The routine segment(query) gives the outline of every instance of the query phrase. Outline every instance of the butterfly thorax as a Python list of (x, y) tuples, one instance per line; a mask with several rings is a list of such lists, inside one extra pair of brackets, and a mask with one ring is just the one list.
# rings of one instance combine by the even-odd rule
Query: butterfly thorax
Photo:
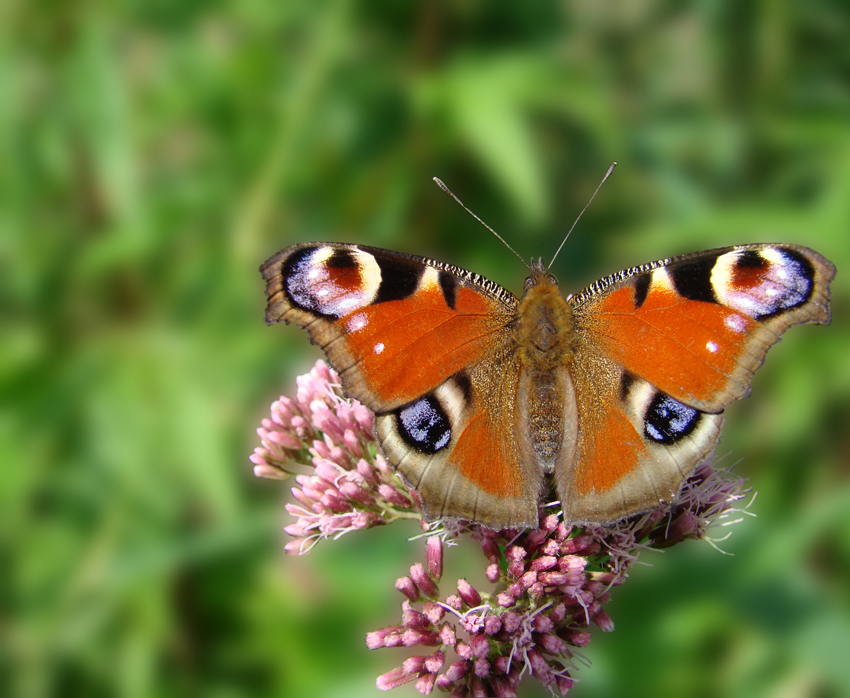
[(564, 297), (558, 288), (556, 279), (546, 272), (533, 269), (532, 275), (526, 280), (526, 291), (517, 307), (514, 338), (523, 364), (533, 370), (548, 371), (571, 363), (577, 342), (575, 319), (572, 307)]
[(564, 441), (564, 423), (565, 405), (575, 399), (569, 368), (574, 357), (578, 340), (573, 310), (558, 288), (556, 279), (545, 270), (533, 268), (532, 275), (526, 280), (526, 291), (517, 308), (514, 336), (520, 366), (522, 411), (526, 418), (531, 443), (540, 461), (547, 469), (551, 469)]

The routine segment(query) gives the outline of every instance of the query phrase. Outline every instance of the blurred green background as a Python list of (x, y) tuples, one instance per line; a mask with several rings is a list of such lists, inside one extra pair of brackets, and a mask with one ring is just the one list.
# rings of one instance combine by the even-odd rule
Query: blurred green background
[[(398, 664), (404, 655), (365, 650), (363, 633), (398, 621), (400, 598), (392, 584), (424, 551), (402, 524), (322, 544), (306, 559), (281, 556), (288, 485), (253, 479), (248, 458), (269, 403), (319, 356), (297, 329), (265, 328), (259, 264), (278, 249), (301, 239), (355, 241), (443, 258), (520, 291), (524, 271), (513, 256), (430, 181), (436, 174), (526, 257), (551, 254), (613, 159), (621, 162), (555, 264), (563, 288), (574, 291), (617, 269), (679, 253), (742, 242), (785, 241), (810, 245), (837, 263), (832, 327), (793, 328), (755, 379), (754, 397), (731, 407), (721, 449), (761, 494), (721, 554), (701, 542), (646, 556), (608, 608), (617, 632), (594, 636), (575, 696), (829, 697), (850, 695), (850, 116), (850, 9), (844, 0), (752, 2), (395, 0), (89, 1), (5, 3), (0, 10), (0, 392), (0, 694), (12, 696), (375, 696), (374, 677)], [(455, 576), (480, 568), (483, 558), (454, 553)]]

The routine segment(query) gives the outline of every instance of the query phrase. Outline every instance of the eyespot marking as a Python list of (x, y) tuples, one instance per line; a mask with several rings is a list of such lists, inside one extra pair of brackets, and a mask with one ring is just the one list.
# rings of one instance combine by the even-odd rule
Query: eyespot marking
[(435, 397), (428, 395), (397, 411), (397, 426), (399, 435), (410, 446), (424, 454), (434, 454), (447, 446), (451, 440), (452, 433), (448, 417), (440, 403)]
[(682, 403), (663, 393), (658, 392), (648, 406), (645, 416), (644, 430), (647, 437), (653, 441), (663, 444), (673, 444), (690, 434), (698, 424), (701, 413), (697, 410)]
[(753, 319), (766, 319), (803, 305), (810, 299), (814, 288), (814, 270), (809, 260), (794, 250), (780, 247), (768, 247), (760, 250), (746, 250), (729, 252), (719, 258), (712, 275), (719, 301)]
[(354, 248), (335, 248), (327, 246), (315, 246), (297, 250), (285, 262), (282, 270), (285, 293), (293, 306), (318, 315), (337, 318), (345, 316), (372, 303), (381, 283), (380, 270), (372, 255)]

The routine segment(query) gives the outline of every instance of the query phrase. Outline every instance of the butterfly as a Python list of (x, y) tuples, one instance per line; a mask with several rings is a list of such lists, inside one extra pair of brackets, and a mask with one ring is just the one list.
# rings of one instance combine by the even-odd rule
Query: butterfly
[(754, 371), (787, 328), (798, 323), (830, 323), (829, 285), (836, 267), (813, 250), (794, 244), (750, 244), (693, 253), (632, 267), (595, 282), (577, 294), (562, 295), (556, 279), (539, 260), (532, 262), (521, 299), (476, 273), (432, 259), (353, 244), (310, 242), (284, 248), (261, 266), (267, 293), (266, 323), (293, 322), (305, 329), (341, 377), (343, 391), (376, 412), (375, 433), (387, 460), (420, 495), (426, 520), (461, 519), (495, 529), (538, 526), (538, 505), (553, 480), (567, 523), (608, 524), (673, 502), (686, 478), (715, 449), (726, 405), (747, 395)]

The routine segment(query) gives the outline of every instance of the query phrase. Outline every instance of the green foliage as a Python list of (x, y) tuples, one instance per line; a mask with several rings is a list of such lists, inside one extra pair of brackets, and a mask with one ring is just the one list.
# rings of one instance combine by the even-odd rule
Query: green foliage
[(841, 1), (781, 2), (433, 2), (262, 0), (92, 2), (8, 4), (0, 12), (0, 395), (0, 590), (0, 694), (36, 698), (49, 695), (372, 696), (375, 676), (392, 667), (393, 658), (364, 650), (363, 633), (397, 617), (393, 580), (423, 555), (398, 526), (346, 538), (304, 559), (279, 559), (283, 486), (253, 480), (247, 458), (266, 407), (316, 356), (300, 332), (262, 325), (263, 295), (257, 265), (280, 247), (304, 239), (358, 241), (441, 257), (519, 290), (523, 272), (509, 253), (428, 180), (436, 174), (523, 254), (549, 257), (612, 159), (621, 165), (581, 222), (556, 266), (564, 287), (575, 291), (604, 273), (656, 258), (726, 244), (774, 240), (810, 244), (837, 264), (833, 327), (793, 329), (755, 380), (754, 398), (731, 408), (724, 444), (761, 493), (748, 520), (725, 545), (734, 558), (697, 544), (649, 559), (654, 568), (636, 568), (609, 608), (619, 630), (594, 641), (576, 696), (834, 696), (850, 694), (850, 606), (849, 364), (850, 168), (849, 8)]

